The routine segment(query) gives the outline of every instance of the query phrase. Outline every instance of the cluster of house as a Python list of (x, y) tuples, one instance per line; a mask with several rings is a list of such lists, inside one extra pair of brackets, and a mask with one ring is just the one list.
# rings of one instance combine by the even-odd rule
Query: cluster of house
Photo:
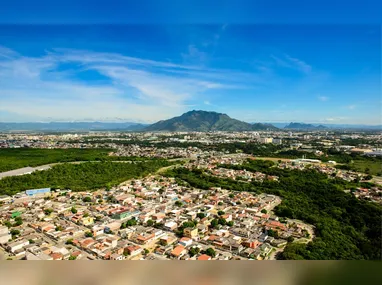
[(237, 170), (222, 168), (213, 168), (209, 170), (209, 173), (213, 175), (218, 177), (229, 178), (235, 180), (241, 180), (250, 182), (251, 181), (263, 182), (264, 180), (277, 181), (278, 181), (279, 177), (275, 176), (267, 175), (263, 173), (259, 172), (253, 172), (245, 170)]
[(100, 190), (93, 192), (75, 192), (68, 190), (58, 190), (10, 200), (0, 205), (0, 247), (10, 259), (42, 260), (89, 259), (122, 260), (127, 259), (183, 259), (187, 260), (236, 259), (267, 259), (273, 251), (281, 250), (291, 238), (303, 238), (307, 236), (306, 226), (297, 225), (272, 215), (272, 209), (282, 201), (279, 197), (271, 195), (256, 195), (245, 192), (236, 193), (220, 189), (202, 190), (181, 186), (172, 178), (150, 176), (129, 181), (109, 190)]
[(362, 173), (346, 170), (338, 169), (330, 165), (335, 165), (334, 161), (330, 164), (320, 163), (321, 162), (315, 163), (309, 162), (309, 160), (296, 160), (294, 161), (283, 161), (278, 163), (277, 166), (282, 169), (292, 169), (303, 170), (308, 168), (316, 170), (327, 175), (332, 178), (340, 178), (349, 182), (356, 180), (361, 180), (366, 179), (367, 175)]
[(203, 154), (203, 153), (199, 148), (195, 147), (182, 148), (178, 147), (169, 147), (165, 148), (149, 147), (145, 147), (137, 145), (129, 145), (125, 146), (118, 146), (116, 151), (111, 153), (110, 155), (117, 156), (129, 156), (146, 157), (165, 158), (169, 159), (170, 158), (191, 158), (199, 156)]
[(369, 188), (359, 188), (348, 190), (345, 191), (351, 193), (356, 197), (360, 199), (362, 199), (375, 202), (381, 204), (382, 204), (382, 188), (380, 187), (373, 187)]

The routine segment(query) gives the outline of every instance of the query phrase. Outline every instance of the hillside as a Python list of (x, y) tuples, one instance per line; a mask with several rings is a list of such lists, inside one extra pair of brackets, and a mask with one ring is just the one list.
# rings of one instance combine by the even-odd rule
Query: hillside
[(245, 122), (230, 118), (228, 115), (220, 113), (204, 111), (197, 111), (193, 110), (183, 114), (183, 115), (166, 120), (163, 120), (149, 126), (144, 129), (146, 131), (199, 131), (203, 132), (210, 131), (251, 131), (256, 130), (277, 129), (271, 125), (267, 125), (258, 123), (253, 125)]

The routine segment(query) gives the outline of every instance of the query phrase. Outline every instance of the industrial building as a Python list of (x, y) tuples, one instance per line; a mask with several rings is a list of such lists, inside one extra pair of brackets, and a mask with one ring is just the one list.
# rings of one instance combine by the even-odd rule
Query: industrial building
[(33, 196), (39, 194), (43, 194), (50, 193), (51, 189), (52, 188), (43, 188), (41, 189), (36, 189), (26, 190), (25, 193), (29, 196)]

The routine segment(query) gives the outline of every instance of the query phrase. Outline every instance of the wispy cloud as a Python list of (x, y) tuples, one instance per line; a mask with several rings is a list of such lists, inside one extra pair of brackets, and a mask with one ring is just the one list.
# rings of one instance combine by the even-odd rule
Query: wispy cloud
[(207, 53), (200, 50), (194, 45), (189, 45), (188, 48), (187, 52), (181, 54), (183, 59), (186, 63), (197, 64), (205, 64), (208, 59), (208, 55)]
[(324, 119), (324, 122), (337, 123), (343, 122), (349, 118), (346, 117), (332, 117)]
[(354, 104), (353, 105), (349, 105), (345, 107), (345, 108), (349, 110), (353, 110), (356, 109), (357, 106)]
[(312, 67), (308, 64), (302, 60), (293, 57), (287, 54), (282, 55), (284, 56), (279, 56), (271, 55), (271, 57), (275, 62), (279, 66), (287, 68), (294, 69), (306, 74), (310, 73), (312, 71)]
[(14, 51), (6, 47), (0, 45), (0, 59), (3, 58), (10, 59), (15, 57), (18, 56), (17, 52)]
[[(247, 84), (248, 78), (254, 79), (253, 74), (243, 73), (239, 76), (235, 76), (235, 71), (216, 69), (211, 69), (191, 64), (182, 64), (125, 56), (120, 54), (95, 52), (83, 50), (61, 49), (54, 49), (47, 52), (43, 57), (26, 57), (6, 48), (1, 48), (0, 53), (8, 56), (0, 57), (0, 105), (3, 110), (12, 113), (22, 113), (28, 116), (75, 119), (109, 117), (124, 118), (128, 120), (142, 120), (150, 122), (176, 115), (186, 110), (201, 98), (206, 98), (204, 93), (212, 90), (241, 88)], [(87, 71), (96, 72), (107, 81), (85, 81), (78, 78), (78, 73)], [(197, 50), (191, 50), (194, 56), (202, 56)], [(250, 80), (251, 84), (257, 80)]]
[(329, 100), (329, 97), (325, 96), (318, 96), (318, 99), (321, 101), (325, 102)]

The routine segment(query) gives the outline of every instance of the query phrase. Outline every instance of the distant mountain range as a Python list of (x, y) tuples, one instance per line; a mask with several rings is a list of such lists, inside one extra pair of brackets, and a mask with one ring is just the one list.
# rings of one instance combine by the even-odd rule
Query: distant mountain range
[[(314, 126), (316, 128), (320, 126), (321, 127), (317, 129), (323, 129), (325, 128), (329, 129), (346, 130), (382, 130), (382, 125), (373, 125), (351, 124), (335, 124), (317, 123), (313, 123), (309, 124), (305, 123), (300, 123), (274, 122), (269, 123), (271, 124), (278, 128), (283, 129), (295, 129), (297, 128), (291, 128), (287, 127), (293, 124), (300, 124), (301, 126), (296, 129), (298, 129), (308, 130), (310, 126)], [(308, 125), (308, 127), (304, 129), (303, 125)]]
[(130, 122), (121, 123), (97, 122), (58, 122), (42, 123), (38, 122), (16, 123), (6, 123), (0, 122), (0, 131), (52, 131), (56, 132), (65, 131), (115, 131), (137, 131), (142, 129), (148, 126), (147, 124), (142, 124)]
[(149, 126), (144, 129), (146, 131), (198, 131), (202, 132), (211, 131), (243, 131), (266, 130), (276, 130), (277, 128), (269, 124), (262, 124), (260, 123), (252, 124), (230, 118), (228, 115), (216, 112), (200, 111), (193, 110), (183, 114), (183, 115), (166, 120), (163, 120)]
[(292, 122), (283, 128), (286, 128), (284, 129), (301, 130), (320, 130), (327, 129), (328, 127), (321, 125), (315, 125), (311, 124), (299, 123)]
[(197, 111), (193, 110), (183, 114), (183, 115), (166, 120), (163, 120), (153, 124), (145, 124), (133, 122), (51, 122), (47, 123), (39, 122), (0, 122), (0, 131), (6, 132), (13, 131), (23, 131), (60, 132), (71, 131), (69, 132), (92, 131), (153, 131), (157, 132), (164, 131), (171, 131), (175, 132), (184, 131), (199, 131), (203, 132), (212, 131), (240, 131), (283, 130), (329, 130), (333, 129), (344, 130), (382, 130), (382, 125), (373, 125), (319, 124), (295, 123), (297, 122), (285, 123), (249, 123), (234, 119), (225, 114), (215, 112), (203, 111)]

